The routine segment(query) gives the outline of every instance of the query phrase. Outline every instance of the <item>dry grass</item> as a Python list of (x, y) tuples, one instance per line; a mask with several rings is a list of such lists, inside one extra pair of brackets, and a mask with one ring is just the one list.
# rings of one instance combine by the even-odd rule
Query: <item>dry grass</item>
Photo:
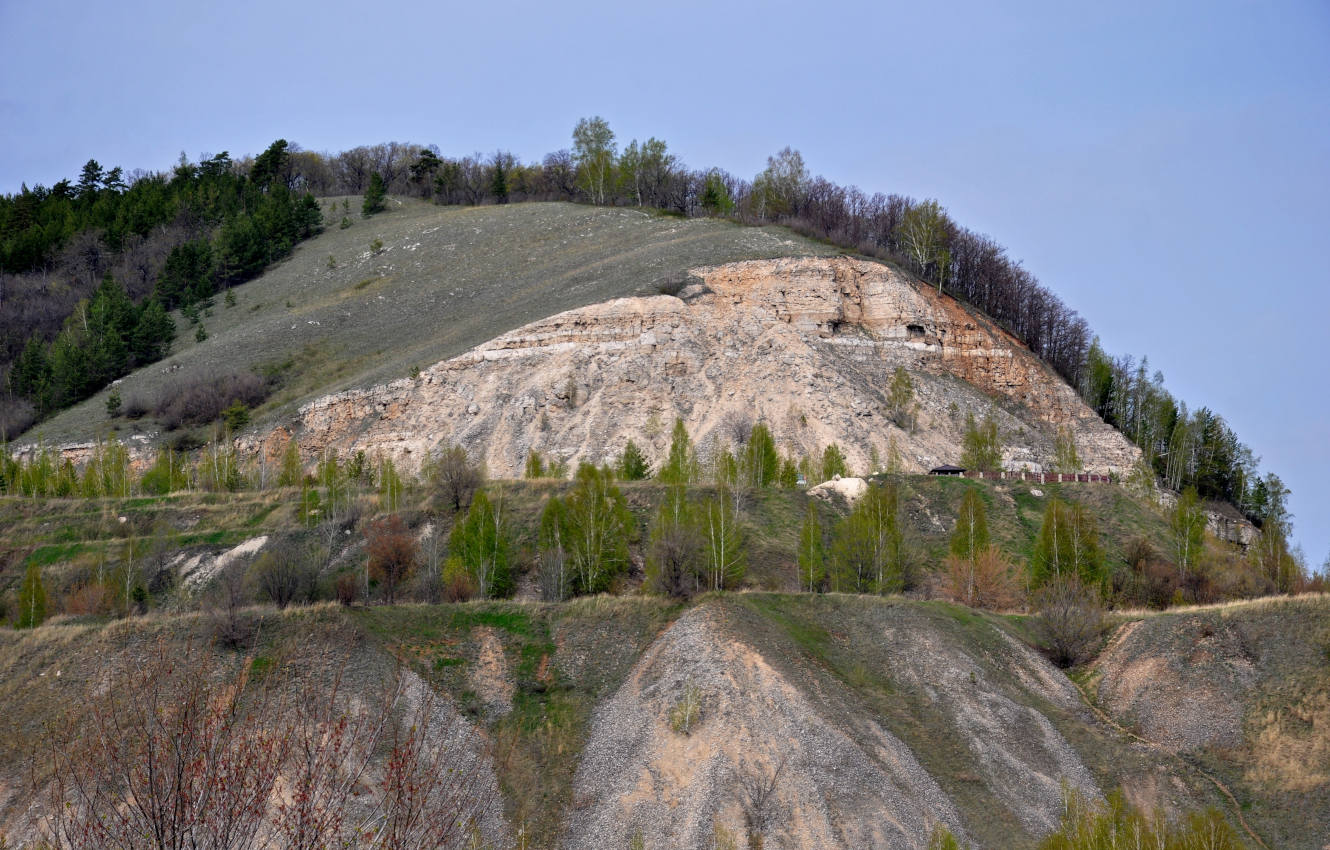
[(1305, 793), (1330, 785), (1330, 691), (1323, 687), (1306, 689), (1281, 709), (1268, 709), (1255, 721), (1251, 744), (1256, 759), (1246, 774), (1250, 781), (1288, 792)]

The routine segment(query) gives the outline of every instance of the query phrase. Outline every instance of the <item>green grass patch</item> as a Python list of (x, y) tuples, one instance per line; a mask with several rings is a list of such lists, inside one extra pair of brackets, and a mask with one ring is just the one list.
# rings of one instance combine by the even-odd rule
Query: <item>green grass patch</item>
[(72, 542), (39, 546), (30, 553), (25, 560), (25, 566), (33, 566), (44, 567), (70, 560), (87, 549), (87, 544), (82, 542)]

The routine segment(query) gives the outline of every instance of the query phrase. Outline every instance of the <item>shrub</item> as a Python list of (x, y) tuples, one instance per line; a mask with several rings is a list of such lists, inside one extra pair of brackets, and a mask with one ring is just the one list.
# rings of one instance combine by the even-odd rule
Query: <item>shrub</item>
[(150, 412), (151, 406), (141, 395), (136, 394), (128, 397), (124, 402), (122, 413), (127, 419), (136, 420), (141, 418)]
[(242, 430), (249, 422), (249, 407), (242, 401), (237, 399), (221, 413), (226, 429), (232, 433)]
[(1103, 611), (1097, 592), (1091, 587), (1084, 586), (1074, 575), (1053, 579), (1037, 592), (1034, 599), (1035, 611), (1034, 625), (1042, 648), (1052, 661), (1060, 667), (1066, 668), (1090, 660), (1103, 632)]
[(668, 718), (671, 729), (677, 733), (688, 735), (700, 719), (701, 711), (701, 690), (689, 680), (686, 684), (679, 699), (669, 712)]
[(377, 520), (371, 523), (366, 536), (366, 547), (368, 554), (368, 568), (370, 576), (379, 582), (387, 602), (391, 604), (395, 602), (397, 590), (414, 569), (418, 558), (418, 545), (400, 517), (394, 514), (384, 519)]
[(684, 598), (698, 590), (706, 561), (706, 542), (699, 528), (696, 513), (687, 503), (681, 487), (667, 494), (653, 521), (646, 553), (645, 582), (649, 590), (669, 596)]
[(445, 449), (427, 470), (427, 476), (434, 486), (439, 497), (456, 513), (469, 506), (476, 490), (481, 484), (484, 477), (481, 468), (470, 461), (465, 450), (459, 446), (452, 446)]
[(459, 558), (450, 558), (444, 565), (442, 577), (442, 595), (444, 600), (448, 602), (464, 602), (475, 598), (477, 591), (475, 580)]
[(281, 609), (297, 601), (307, 601), (312, 597), (314, 588), (315, 565), (308, 550), (291, 540), (284, 540), (264, 550), (251, 567), (251, 578), (259, 594)]
[(35, 409), (31, 403), (24, 399), (8, 395), (0, 396), (0, 442), (16, 437), (28, 429), (36, 420)]
[(949, 599), (971, 607), (992, 610), (1008, 610), (1020, 604), (1021, 594), (1017, 567), (996, 547), (990, 546), (981, 551), (972, 559), (951, 555), (945, 560), (942, 578), (942, 593)]
[(334, 591), (337, 601), (346, 608), (355, 604), (359, 598), (359, 583), (355, 575), (349, 573), (345, 573), (337, 577), (334, 587)]
[(63, 607), (66, 614), (75, 616), (96, 615), (105, 615), (110, 613), (114, 608), (113, 592), (103, 584), (92, 583), (79, 586), (72, 590), (65, 598)]
[(192, 378), (178, 380), (165, 388), (159, 397), (153, 413), (167, 430), (174, 430), (183, 426), (200, 425), (215, 421), (237, 403), (249, 408), (255, 407), (268, 396), (269, 384), (260, 376), (251, 372), (203, 374)]
[(1190, 813), (1184, 818), (1172, 823), (1160, 813), (1149, 815), (1129, 805), (1120, 791), (1110, 793), (1106, 801), (1101, 804), (1087, 798), (1078, 791), (1073, 790), (1068, 792), (1059, 829), (1041, 840), (1038, 850), (1095, 850), (1113, 847), (1202, 848), (1206, 850), (1238, 850), (1244, 846), (1220, 813), (1216, 810)]

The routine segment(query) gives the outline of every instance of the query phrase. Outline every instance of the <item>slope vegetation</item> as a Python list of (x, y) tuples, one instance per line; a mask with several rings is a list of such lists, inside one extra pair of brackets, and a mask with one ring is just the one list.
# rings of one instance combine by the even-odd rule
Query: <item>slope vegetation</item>
[[(519, 326), (565, 310), (616, 297), (650, 293), (691, 267), (754, 258), (835, 253), (831, 249), (776, 227), (748, 228), (727, 222), (682, 219), (636, 210), (547, 203), (471, 208), (444, 208), (417, 201), (393, 200), (386, 212), (328, 231), (298, 246), (292, 256), (254, 281), (234, 289), (235, 306), (219, 303), (201, 320), (208, 337), (200, 343), (183, 323), (171, 357), (127, 376), (117, 387), (124, 400), (142, 398), (151, 405), (163, 392), (196, 376), (222, 370), (258, 370), (280, 377), (281, 389), (258, 413), (290, 416), (301, 403), (329, 391), (380, 383), (452, 356)], [(60, 443), (90, 439), (106, 429), (106, 391), (45, 423), (30, 438)], [(156, 433), (157, 427), (147, 420), (125, 426), (132, 432)]]

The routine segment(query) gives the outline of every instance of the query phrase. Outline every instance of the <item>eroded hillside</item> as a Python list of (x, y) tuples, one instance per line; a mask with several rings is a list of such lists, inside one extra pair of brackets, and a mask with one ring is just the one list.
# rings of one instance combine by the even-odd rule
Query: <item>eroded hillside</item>
[[(360, 688), (399, 658), (447, 703), (435, 716), (450, 729), (471, 728), (461, 749), (483, 748), (493, 814), (485, 831), (495, 846), (550, 847), (709, 847), (722, 831), (742, 844), (759, 833), (765, 847), (925, 847), (933, 826), (943, 823), (979, 848), (1028, 847), (1055, 826), (1066, 784), (1095, 796), (1121, 786), (1136, 803), (1174, 813), (1218, 805), (1239, 830), (1251, 827), (1267, 847), (1320, 848), (1329, 840), (1330, 806), (1320, 729), (1328, 603), (1323, 597), (1184, 611), (1132, 620), (1118, 629), (1086, 689), (1099, 708), (1086, 702), (1073, 682), (1023, 643), (1021, 619), (989, 616), (950, 605), (868, 597), (744, 594), (708, 598), (684, 610), (662, 600), (595, 598), (559, 604), (509, 603), (245, 612), (260, 642), (241, 654), (216, 649), (215, 670), (272, 669), (353, 657), (351, 687)], [(209, 640), (210, 620), (193, 616), (124, 621), (106, 626), (59, 625), (0, 636), (0, 756), (0, 827), (21, 838), (42, 803), (26, 782), (47, 721), (72, 708), (110, 672), (162, 639), (180, 646)], [(1161, 728), (1140, 712), (1199, 689), (1239, 720), (1224, 741), (1191, 735), (1182, 727), (1202, 720), (1173, 713)], [(1236, 687), (1224, 686), (1223, 670), (1236, 664), (1249, 673)], [(1276, 753), (1299, 767), (1295, 775), (1270, 759)], [(1236, 641), (1250, 644), (1236, 654), (1221, 648)], [(1143, 664), (1154, 671), (1144, 680), (1133, 672)]]
[[(814, 454), (833, 441), (844, 447), (852, 468), (867, 469), (873, 457), (884, 463), (894, 447), (904, 471), (918, 471), (959, 459), (967, 414), (996, 416), (1003, 444), (1005, 466), (1037, 471), (1053, 461), (1056, 428), (1070, 427), (1087, 470), (1102, 473), (1127, 471), (1139, 452), (1084, 405), (1077, 394), (1015, 339), (958, 304), (882, 264), (841, 257), (752, 261), (694, 269), (694, 283), (675, 295), (618, 299), (561, 313), (513, 331), (421, 372), (420, 377), (326, 397), (303, 407), (292, 428), (274, 431), (261, 440), (267, 455), (277, 458), (293, 432), (307, 458), (326, 451), (392, 455), (414, 469), (440, 444), (458, 443), (485, 460), (492, 475), (517, 476), (530, 449), (571, 461), (607, 462), (631, 438), (658, 459), (667, 447), (670, 424), (679, 416), (703, 449), (734, 440), (733, 422), (767, 421), (779, 445)], [(887, 390), (897, 367), (903, 367), (914, 382), (913, 422), (891, 415)]]

